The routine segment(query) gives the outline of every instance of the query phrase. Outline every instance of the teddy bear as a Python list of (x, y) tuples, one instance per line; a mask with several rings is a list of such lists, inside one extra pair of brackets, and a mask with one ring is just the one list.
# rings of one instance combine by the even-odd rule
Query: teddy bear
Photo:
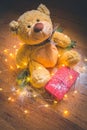
[(46, 83), (50, 80), (51, 76), (51, 74), (49, 70), (49, 68), (53, 69), (56, 65), (57, 69), (63, 65), (70, 67), (74, 66), (75, 65), (79, 62), (80, 58), (80, 55), (73, 49), (67, 49), (71, 44), (71, 40), (68, 36), (63, 33), (53, 30), (53, 27), (52, 22), (50, 16), (50, 12), (48, 8), (45, 5), (41, 4), (40, 4), (36, 10), (31, 10), (26, 12), (19, 17), (17, 21), (14, 21), (10, 22), (10, 28), (12, 32), (19, 36), (19, 37), (24, 43), (21, 48), (20, 47), (17, 53), (16, 58), (17, 63), (22, 69), (27, 68), (28, 68), (30, 75), (30, 82), (34, 88), (41, 88), (46, 85)]

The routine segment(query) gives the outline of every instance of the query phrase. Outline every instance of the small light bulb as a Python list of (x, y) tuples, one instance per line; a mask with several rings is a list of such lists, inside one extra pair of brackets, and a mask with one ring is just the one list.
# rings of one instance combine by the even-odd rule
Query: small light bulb
[(24, 62), (24, 66), (27, 66), (27, 64), (28, 63)]
[(12, 98), (11, 101), (12, 102), (16, 101)]
[(31, 81), (30, 80), (30, 77), (27, 77), (27, 82)]
[(14, 56), (12, 53), (8, 54), (11, 55), (9, 56), (13, 58)]
[(19, 64), (18, 66), (17, 64), (17, 68), (20, 68)]
[(51, 76), (55, 75), (53, 74), (55, 73), (51, 73)]
[(69, 78), (72, 79), (73, 79), (72, 75), (70, 75)]
[(60, 54), (58, 54), (58, 57), (60, 57)]
[(9, 68), (13, 70), (14, 69), (13, 66), (9, 66), (11, 67)]
[(19, 93), (21, 97), (23, 97), (27, 95), (27, 91), (23, 91)]
[(84, 70), (86, 70), (86, 67), (84, 66), (81, 68)]
[(68, 97), (66, 93), (64, 96), (64, 98), (67, 98)]
[(14, 102), (15, 101), (14, 98), (10, 97), (9, 96), (8, 101)]
[(4, 90), (2, 89), (4, 88), (0, 88), (0, 91)]
[(17, 55), (18, 49), (15, 50), (15, 55)]
[(65, 39), (66, 38), (69, 36), (65, 35)]
[(78, 93), (76, 89), (74, 92), (76, 95)]
[(8, 53), (8, 49), (6, 49), (5, 48), (4, 53)]
[(16, 53), (18, 50), (19, 49), (16, 49)]
[(66, 64), (62, 64), (63, 68), (65, 65)]
[(22, 43), (18, 44), (21, 46), (24, 44)]
[(9, 60), (5, 59), (5, 63), (6, 62)]
[(39, 66), (38, 69), (42, 69), (43, 68)]
[(28, 110), (24, 110), (24, 113), (27, 114), (29, 113)]
[(12, 56), (14, 54), (11, 53), (8, 55)]
[(54, 104), (57, 104), (59, 102), (55, 100), (54, 99)]
[(16, 92), (18, 95), (20, 93), (20, 89), (17, 89)]
[(9, 102), (12, 98), (10, 97), (8, 98)]
[(68, 115), (70, 113), (66, 110), (64, 110), (64, 115)]
[(18, 46), (14, 45), (13, 48), (16, 48)]
[(84, 61), (87, 61), (87, 58), (85, 58)]
[(47, 104), (45, 104), (44, 107), (46, 107), (46, 108), (50, 106)]
[(33, 96), (34, 98), (38, 96), (36, 95), (35, 93)]

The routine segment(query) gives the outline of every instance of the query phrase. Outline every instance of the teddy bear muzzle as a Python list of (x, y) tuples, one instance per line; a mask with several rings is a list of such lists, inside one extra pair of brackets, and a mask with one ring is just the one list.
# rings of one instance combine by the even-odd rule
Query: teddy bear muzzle
[(44, 26), (43, 23), (36, 23), (34, 27), (34, 32), (37, 33), (43, 30)]

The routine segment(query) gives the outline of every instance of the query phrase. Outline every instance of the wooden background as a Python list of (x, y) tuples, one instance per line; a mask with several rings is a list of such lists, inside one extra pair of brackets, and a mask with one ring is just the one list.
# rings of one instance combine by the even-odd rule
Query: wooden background
[[(9, 1), (3, 0), (0, 4), (0, 130), (87, 130), (87, 76), (87, 61), (84, 61), (85, 58), (87, 58), (87, 29), (86, 4), (84, 0), (81, 2), (77, 0), (72, 1), (70, 0), (62, 1), (64, 0), (59, 0), (59, 4), (57, 0), (51, 1), (45, 1), (34, 0), (30, 1), (26, 0), (7, 0)], [(24, 12), (31, 9), (36, 9), (36, 8), (41, 2), (45, 3), (50, 10), (51, 12), (51, 16), (54, 24), (60, 23), (63, 28), (65, 33), (71, 37), (73, 39), (77, 41), (77, 48), (78, 52), (80, 52), (82, 58), (81, 61), (77, 67), (80, 71), (81, 72), (80, 79), (76, 85), (77, 94), (73, 91), (71, 91), (66, 95), (69, 97), (64, 98), (62, 101), (57, 104), (51, 104), (43, 99), (44, 98), (39, 98), (39, 97), (32, 100), (28, 98), (24, 99), (24, 101), (23, 101), (19, 99), (16, 100), (16, 96), (12, 91), (15, 85), (17, 73), (15, 65), (15, 58), (11, 57), (10, 53), (15, 53), (15, 45), (18, 49), (20, 42), (18, 38), (13, 36), (10, 31), (8, 25), (11, 20), (15, 19), (15, 20)], [(9, 97), (14, 97), (13, 101), (8, 100)], [(28, 112), (26, 115), (24, 112), (26, 109)], [(65, 110), (68, 110), (67, 114), (64, 113)], [(44, 106), (48, 103), (48, 107)], [(7, 49), (7, 52), (4, 51)]]

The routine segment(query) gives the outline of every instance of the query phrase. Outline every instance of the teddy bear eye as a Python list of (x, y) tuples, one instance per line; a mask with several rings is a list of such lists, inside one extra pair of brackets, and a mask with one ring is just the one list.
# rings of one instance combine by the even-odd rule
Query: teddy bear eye
[(39, 22), (41, 20), (38, 19), (35, 21)]
[(29, 25), (26, 27), (31, 28), (31, 26)]

